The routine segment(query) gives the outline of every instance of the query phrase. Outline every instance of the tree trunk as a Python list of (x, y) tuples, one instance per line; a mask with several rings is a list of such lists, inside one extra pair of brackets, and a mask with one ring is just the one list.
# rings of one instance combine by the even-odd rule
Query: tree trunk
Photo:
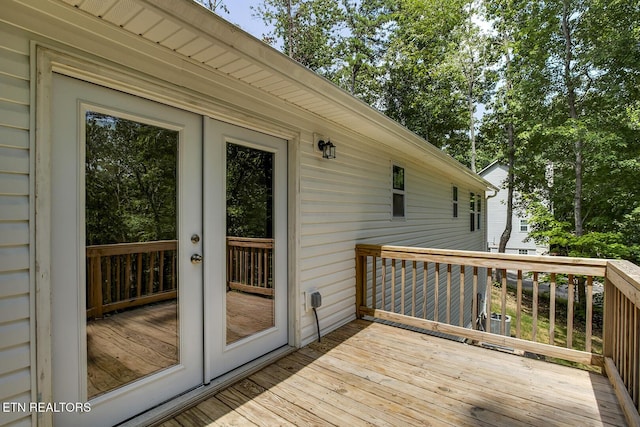
[[(567, 99), (569, 114), (569, 118), (577, 122), (578, 116), (576, 105), (576, 96), (575, 87), (571, 71), (571, 64), (573, 60), (572, 41), (572, 37), (569, 19), (571, 14), (569, 7), (569, 0), (563, 1), (562, 28), (565, 49), (564, 64), (564, 80), (567, 92)], [(583, 152), (583, 141), (578, 136), (574, 143), (575, 165), (574, 217), (575, 225), (574, 232), (576, 237), (583, 236), (582, 197)], [(578, 278), (578, 288), (577, 292), (579, 309), (586, 311), (586, 290), (584, 278)]]
[(469, 131), (471, 147), (471, 157), (470, 164), (472, 172), (476, 172), (476, 159), (477, 155), (476, 152), (475, 129), (475, 124), (473, 94), (474, 84), (473, 77), (469, 79), (469, 84), (467, 96), (469, 117)]
[(505, 57), (506, 61), (505, 67), (506, 69), (505, 76), (507, 93), (506, 100), (506, 108), (508, 120), (507, 127), (507, 146), (508, 166), (507, 189), (507, 214), (505, 228), (501, 236), (499, 244), (498, 252), (503, 253), (506, 251), (506, 247), (511, 235), (512, 229), (514, 182), (515, 149), (514, 134), (514, 128), (513, 119), (510, 113), (510, 108), (509, 97), (512, 90), (512, 84), (510, 72), (511, 61), (510, 60), (510, 54), (508, 50), (508, 43), (505, 36), (504, 42), (506, 51)]

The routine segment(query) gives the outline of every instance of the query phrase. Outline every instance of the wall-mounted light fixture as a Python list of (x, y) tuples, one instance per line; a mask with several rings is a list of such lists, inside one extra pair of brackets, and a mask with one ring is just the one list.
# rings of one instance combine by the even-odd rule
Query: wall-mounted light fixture
[(322, 151), (323, 157), (324, 158), (328, 159), (332, 159), (336, 158), (336, 146), (329, 140), (325, 141), (323, 140), (319, 140), (318, 143), (318, 149)]

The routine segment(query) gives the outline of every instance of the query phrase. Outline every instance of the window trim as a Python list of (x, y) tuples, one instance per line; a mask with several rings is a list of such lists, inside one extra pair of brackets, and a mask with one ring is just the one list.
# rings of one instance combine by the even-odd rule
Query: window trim
[(453, 184), (452, 189), (452, 217), (454, 218), (458, 218), (459, 216), (459, 190), (457, 186)]
[[(391, 220), (402, 220), (406, 219), (406, 170), (404, 166), (397, 162), (391, 162), (391, 197)], [(394, 205), (395, 207), (394, 201), (395, 195), (398, 195), (402, 197), (402, 215), (395, 215)], [(396, 176), (396, 170), (401, 170), (402, 176), (401, 188), (396, 188), (396, 184), (395, 180)]]
[(470, 192), (469, 204), (470, 220), (470, 232), (475, 232), (476, 230), (475, 224), (476, 222), (476, 211), (475, 194), (472, 192)]
[[(529, 231), (529, 226), (528, 219), (520, 219), (519, 226), (519, 231), (524, 233), (528, 233)], [(524, 224), (524, 228), (523, 230), (523, 226)]]

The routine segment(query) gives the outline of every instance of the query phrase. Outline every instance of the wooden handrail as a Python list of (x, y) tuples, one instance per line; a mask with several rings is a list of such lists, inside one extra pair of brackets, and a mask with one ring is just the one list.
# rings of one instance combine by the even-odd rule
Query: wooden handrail
[[(630, 425), (640, 425), (640, 267), (626, 261), (564, 257), (538, 256), (362, 244), (356, 246), (356, 309), (358, 317), (370, 316), (425, 329), (445, 333), (476, 341), (591, 365), (602, 366), (611, 380)], [(556, 308), (559, 303), (556, 292), (560, 279), (572, 284), (575, 279), (584, 281), (586, 288), (586, 314), (580, 326), (574, 310), (574, 286), (569, 284), (566, 312), (566, 324), (559, 325)], [(592, 341), (593, 308), (592, 293), (595, 281), (604, 281), (603, 355), (593, 353)], [(543, 277), (549, 284), (549, 343), (538, 342), (540, 305), (539, 301), (540, 287)], [(515, 334), (506, 332), (507, 305), (507, 271), (515, 271), (516, 295)], [(523, 307), (523, 282), (526, 276), (530, 277), (532, 292), (531, 300), (532, 330), (530, 336), (524, 336), (521, 327)], [(585, 341), (583, 348), (576, 348), (574, 333), (578, 325), (584, 331)], [(557, 325), (567, 329), (562, 346), (556, 343)], [(492, 330), (490, 314), (494, 311), (498, 327)], [(479, 320), (483, 311), (488, 314), (486, 319)], [(501, 279), (494, 283), (494, 272)], [(458, 316), (453, 316), (453, 310), (458, 310)], [(481, 299), (486, 302), (481, 308)]]
[(148, 304), (154, 302), (177, 298), (177, 271), (176, 267), (177, 247), (177, 240), (142, 242), (86, 246), (87, 267), (87, 318), (101, 317), (106, 313)]

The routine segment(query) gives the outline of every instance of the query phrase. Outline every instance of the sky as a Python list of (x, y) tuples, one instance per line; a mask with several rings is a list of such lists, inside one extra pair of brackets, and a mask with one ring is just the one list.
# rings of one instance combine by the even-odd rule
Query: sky
[(250, 8), (251, 6), (255, 6), (261, 2), (257, 0), (244, 0), (240, 1), (227, 1), (225, 4), (229, 12), (228, 14), (221, 10), (219, 14), (222, 18), (232, 23), (240, 26), (244, 30), (251, 34), (258, 39), (262, 39), (263, 34), (267, 32), (266, 28), (260, 18), (252, 17), (253, 12)]

